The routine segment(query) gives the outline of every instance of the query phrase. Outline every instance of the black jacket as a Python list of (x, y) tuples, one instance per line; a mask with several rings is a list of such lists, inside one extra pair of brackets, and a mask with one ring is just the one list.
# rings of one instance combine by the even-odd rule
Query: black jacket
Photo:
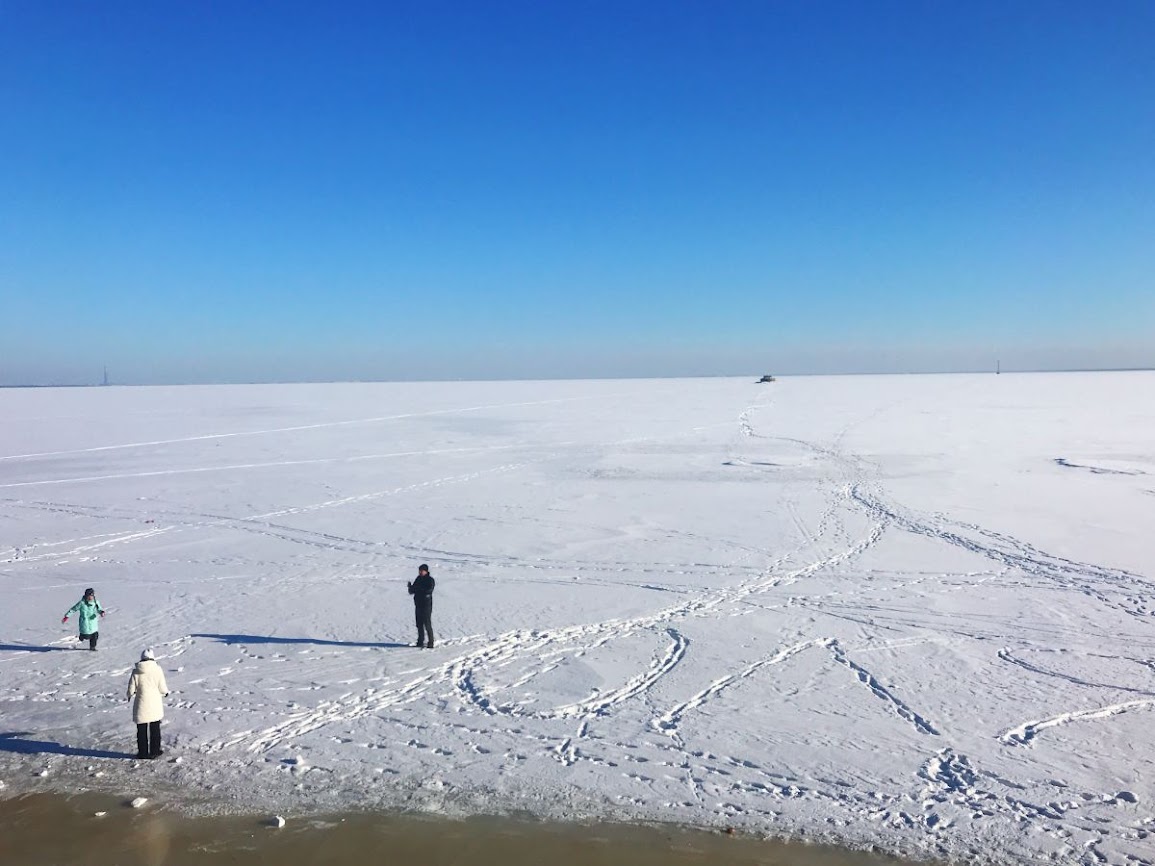
[(425, 574), (419, 574), (417, 578), (408, 584), (408, 590), (409, 594), (413, 595), (415, 605), (421, 605), (431, 602), (436, 580), (431, 575)]

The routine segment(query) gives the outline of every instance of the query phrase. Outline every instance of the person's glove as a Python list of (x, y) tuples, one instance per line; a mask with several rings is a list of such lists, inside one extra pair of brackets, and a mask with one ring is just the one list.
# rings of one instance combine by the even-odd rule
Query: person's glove
[(413, 583), (410, 581), (408, 582), (407, 583), (407, 588), (410, 590), (412, 590)]
[(63, 623), (67, 623), (69, 618), (68, 616), (64, 616), (61, 621)]
[(104, 617), (106, 612), (103, 610), (102, 609), (99, 613), (102, 618)]

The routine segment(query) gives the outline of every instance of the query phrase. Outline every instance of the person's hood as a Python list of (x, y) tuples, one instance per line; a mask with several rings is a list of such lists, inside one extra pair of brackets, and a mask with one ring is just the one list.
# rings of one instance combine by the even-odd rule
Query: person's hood
[(142, 660), (137, 662), (135, 666), (136, 672), (143, 673), (148, 669), (148, 666), (155, 666), (158, 662), (151, 660)]

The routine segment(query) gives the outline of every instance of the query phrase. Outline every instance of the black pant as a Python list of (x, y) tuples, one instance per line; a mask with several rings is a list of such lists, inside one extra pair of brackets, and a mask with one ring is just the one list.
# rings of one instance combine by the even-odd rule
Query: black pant
[(89, 634), (79, 634), (78, 639), (84, 641), (86, 638), (89, 642), (89, 650), (95, 650), (99, 636), (99, 632), (97, 631)]
[(415, 602), (415, 616), (418, 633), (417, 644), (421, 646), (427, 645), (432, 648), (434, 644), (434, 636), (431, 623), (432, 605), (432, 599)]
[(148, 723), (137, 723), (138, 758), (155, 757), (161, 754), (160, 732), (161, 722), (155, 721)]

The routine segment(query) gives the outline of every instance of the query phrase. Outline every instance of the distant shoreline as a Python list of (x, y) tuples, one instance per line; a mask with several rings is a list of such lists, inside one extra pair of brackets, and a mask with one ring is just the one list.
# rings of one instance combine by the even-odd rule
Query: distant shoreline
[[(397, 384), (488, 382), (550, 382), (668, 380), (691, 379), (732, 379), (749, 377), (755, 381), (763, 374), (752, 373), (667, 375), (657, 376), (621, 376), (617, 377), (589, 376), (530, 378), (503, 377), (499, 378), (371, 379), (199, 382), (162, 383), (158, 382), (92, 383), (40, 383), (0, 384), (0, 389), (106, 388), (111, 387), (193, 387), (271, 385)], [(1155, 366), (1133, 367), (1071, 368), (1051, 369), (1004, 369), (1000, 371), (981, 369), (942, 371), (904, 371), (812, 372), (774, 373), (775, 379), (799, 378), (861, 376), (908, 376), (993, 375), (1067, 373), (1155, 372)]]

